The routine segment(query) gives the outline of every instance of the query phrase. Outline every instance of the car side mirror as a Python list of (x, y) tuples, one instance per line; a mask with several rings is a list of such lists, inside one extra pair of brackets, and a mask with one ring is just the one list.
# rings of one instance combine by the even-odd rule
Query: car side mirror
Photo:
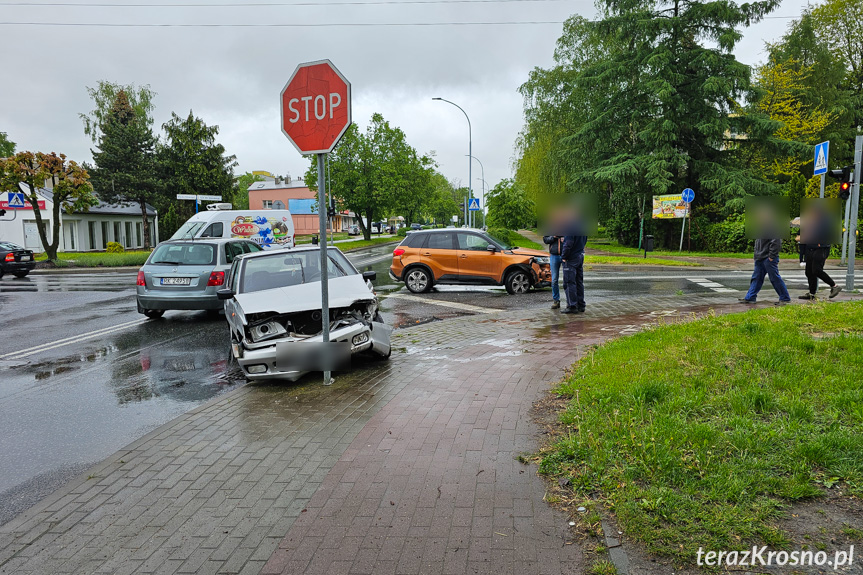
[(495, 253), (497, 250), (496, 246), (489, 244), (487, 247), (487, 251), (493, 253)]
[(369, 281), (373, 281), (375, 280), (377, 275), (375, 271), (364, 271), (362, 274), (363, 279)]
[(226, 288), (217, 291), (217, 296), (219, 300), (228, 300), (234, 297), (234, 293), (233, 290)]

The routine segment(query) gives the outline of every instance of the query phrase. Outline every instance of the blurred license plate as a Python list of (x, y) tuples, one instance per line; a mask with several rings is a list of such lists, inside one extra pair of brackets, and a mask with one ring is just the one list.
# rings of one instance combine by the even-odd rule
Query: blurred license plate
[(20, 261), (31, 261), (31, 256), (27, 255), (23, 255), (20, 257)]
[(192, 278), (160, 278), (160, 285), (189, 285)]

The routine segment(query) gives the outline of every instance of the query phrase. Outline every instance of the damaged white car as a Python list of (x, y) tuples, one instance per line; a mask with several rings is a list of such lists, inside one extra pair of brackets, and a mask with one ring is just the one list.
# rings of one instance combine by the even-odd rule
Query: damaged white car
[(230, 271), (227, 287), (218, 292), (219, 298), (225, 300), (225, 315), (230, 328), (232, 353), (241, 367), (247, 379), (284, 379), (294, 381), (306, 373), (314, 371), (336, 371), (345, 369), (352, 355), (363, 353), (382, 359), (389, 358), (391, 328), (383, 323), (371, 282), (375, 277), (375, 272), (360, 273), (338, 248), (328, 247), (330, 343), (323, 344), (321, 300), (321, 254), (318, 245), (279, 251), (266, 251), (244, 255), (235, 259)]

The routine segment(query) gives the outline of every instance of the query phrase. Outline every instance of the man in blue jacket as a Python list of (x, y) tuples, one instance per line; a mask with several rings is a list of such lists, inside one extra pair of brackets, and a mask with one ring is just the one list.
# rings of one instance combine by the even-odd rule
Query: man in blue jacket
[(561, 256), (563, 263), (564, 288), (568, 306), (560, 313), (583, 313), (586, 307), (584, 296), (583, 271), (584, 251), (588, 236), (574, 235), (568, 235), (563, 238), (561, 250)]

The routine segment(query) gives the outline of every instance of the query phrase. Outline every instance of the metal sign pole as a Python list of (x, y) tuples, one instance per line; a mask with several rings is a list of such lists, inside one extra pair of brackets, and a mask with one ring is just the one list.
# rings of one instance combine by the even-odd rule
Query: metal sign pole
[(820, 183), (820, 195), (819, 197), (823, 199), (824, 198), (825, 190), (825, 174), (821, 174)]
[(860, 189), (861, 181), (861, 171), (863, 171), (863, 136), (857, 135), (855, 143), (854, 168), (854, 182), (851, 195), (851, 206), (848, 233), (848, 263), (846, 275), (846, 291), (850, 292), (854, 290), (855, 269), (856, 239)]
[(848, 235), (851, 199), (850, 194), (844, 208), (844, 216), (843, 237), (841, 257), (841, 265), (845, 265), (847, 261)]
[[(328, 294), (328, 259), (326, 230), (327, 226), (327, 209), (325, 185), (325, 154), (317, 154), (318, 180), (318, 204), (320, 235), (319, 243), (321, 255), (321, 271), (322, 323), (322, 340), (325, 344), (329, 342), (329, 330), (330, 324)], [(332, 384), (331, 371), (324, 371), (324, 385)]]
[(683, 225), (682, 225), (680, 241), (679, 252), (682, 252), (682, 248), (684, 236), (684, 233), (686, 228), (686, 224), (689, 212), (689, 203), (687, 203), (687, 207), (683, 219)]

